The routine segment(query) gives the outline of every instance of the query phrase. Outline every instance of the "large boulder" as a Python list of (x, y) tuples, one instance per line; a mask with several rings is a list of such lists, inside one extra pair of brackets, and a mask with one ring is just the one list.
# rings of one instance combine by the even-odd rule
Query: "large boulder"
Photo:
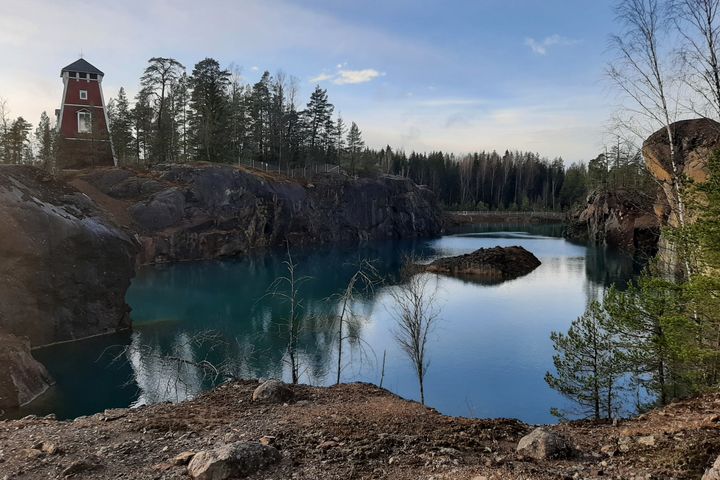
[(0, 241), (0, 331), (29, 338), (33, 347), (122, 330), (130, 327), (129, 307), (125, 302), (125, 295), (133, 275), (138, 244), (129, 235), (115, 226), (89, 198), (63, 182), (51, 179), (42, 171), (31, 166), (0, 166), (0, 223), (4, 228)]
[[(720, 148), (720, 123), (707, 119), (695, 119), (676, 122), (670, 126), (674, 140), (676, 169), (677, 173), (696, 182), (703, 183), (708, 177), (708, 160), (713, 153)], [(672, 186), (673, 169), (667, 130), (663, 128), (654, 133), (643, 143), (642, 152), (647, 168), (660, 185), (663, 193), (656, 207), (656, 211), (663, 216), (663, 220), (672, 225), (678, 225), (678, 213), (676, 209), (675, 193)]]
[(273, 447), (259, 444), (243, 443), (234, 443), (210, 450), (200, 451), (193, 456), (188, 466), (188, 475), (195, 480), (224, 480), (232, 478), (242, 478), (253, 474), (281, 460), (282, 456), (278, 450)]
[(194, 164), (190, 165), (161, 165), (146, 173), (135, 173), (128, 170), (98, 169), (84, 174), (81, 179), (114, 201), (123, 202), (143, 245), (139, 263), (154, 263), (215, 258), (248, 253), (252, 249), (290, 244), (297, 245), (389, 239), (430, 237), (439, 234), (442, 228), (441, 211), (433, 193), (405, 178), (390, 176), (354, 179), (338, 174), (318, 174), (310, 182), (290, 179), (279, 174), (259, 172), (241, 167), (215, 164)]
[(540, 460), (549, 459), (565, 458), (570, 454), (571, 450), (566, 441), (560, 436), (554, 433), (541, 428), (537, 428), (527, 435), (521, 438), (517, 446), (516, 450), (519, 454)]
[(33, 358), (30, 351), (30, 341), (13, 336), (0, 333), (0, 414), (3, 409), (18, 407), (27, 404), (46, 391), (48, 387), (52, 384), (52, 380), (45, 367)]
[(294, 397), (293, 392), (286, 384), (279, 380), (273, 379), (266, 381), (256, 388), (251, 399), (254, 401), (266, 401), (272, 403), (282, 403), (290, 400)]
[(458, 277), (484, 283), (497, 283), (524, 276), (538, 267), (542, 263), (532, 253), (520, 246), (504, 247), (497, 246), (492, 248), (482, 248), (468, 254), (457, 256), (440, 258), (428, 264), (420, 265), (415, 265), (414, 269), (434, 273)]

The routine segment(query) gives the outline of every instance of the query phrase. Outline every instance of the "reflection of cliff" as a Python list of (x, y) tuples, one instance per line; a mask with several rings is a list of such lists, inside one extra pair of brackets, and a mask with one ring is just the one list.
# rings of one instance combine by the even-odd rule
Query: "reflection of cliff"
[(613, 249), (600, 247), (593, 248), (589, 247), (587, 253), (585, 263), (586, 271), (586, 275), (589, 282), (599, 287), (607, 287), (614, 285), (622, 289), (626, 288), (629, 281), (640, 272), (647, 261), (649, 257), (638, 254), (634, 256), (628, 254), (624, 252)]

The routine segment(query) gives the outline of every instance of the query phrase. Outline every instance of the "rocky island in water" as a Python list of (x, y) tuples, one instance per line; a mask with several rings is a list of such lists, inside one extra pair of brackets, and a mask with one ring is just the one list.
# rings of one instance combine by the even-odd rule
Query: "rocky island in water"
[(521, 246), (502, 247), (498, 246), (491, 248), (481, 248), (471, 253), (458, 256), (440, 258), (428, 264), (415, 264), (414, 270), (457, 277), (485, 284), (494, 284), (514, 279), (528, 274), (541, 265), (540, 260), (533, 254)]

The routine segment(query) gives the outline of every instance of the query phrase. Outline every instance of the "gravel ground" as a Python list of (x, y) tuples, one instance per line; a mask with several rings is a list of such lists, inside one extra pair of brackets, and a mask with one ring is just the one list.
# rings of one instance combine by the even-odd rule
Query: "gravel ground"
[(66, 422), (46, 418), (0, 421), (0, 480), (69, 478), (106, 479), (188, 479), (187, 467), (174, 458), (183, 452), (196, 452), (235, 442), (258, 443), (263, 436), (282, 453), (282, 461), (247, 478), (256, 479), (465, 479), (469, 480), (614, 478), (619, 479), (698, 479), (720, 453), (720, 394), (711, 394), (681, 402), (616, 425), (582, 422), (547, 427), (565, 438), (575, 451), (571, 458), (562, 460), (534, 460), (515, 453), (518, 440), (534, 428), (512, 419), (478, 420), (448, 417), (368, 384), (350, 384), (327, 388), (293, 386), (294, 400), (284, 405), (252, 401), (252, 393), (259, 384), (253, 380), (229, 383), (192, 401), (174, 405), (162, 404), (131, 410), (112, 410)]

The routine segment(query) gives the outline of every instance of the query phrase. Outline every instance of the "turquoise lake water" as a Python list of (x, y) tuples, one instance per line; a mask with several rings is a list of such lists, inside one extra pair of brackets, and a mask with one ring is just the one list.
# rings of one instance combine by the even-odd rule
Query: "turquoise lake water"
[[(582, 313), (587, 303), (612, 282), (623, 283), (638, 270), (631, 257), (571, 243), (560, 237), (560, 226), (478, 227), (462, 234), (415, 242), (377, 242), (362, 246), (328, 246), (291, 250), (300, 275), (309, 277), (300, 290), (308, 318), (303, 325), (300, 344), (302, 382), (321, 386), (334, 383), (337, 363), (336, 332), (323, 320), (339, 308), (333, 296), (343, 289), (360, 259), (373, 259), (385, 284), (354, 303), (353, 339), (345, 342), (342, 381), (380, 382), (382, 357), (386, 355), (384, 387), (405, 398), (419, 399), (418, 385), (412, 367), (397, 345), (390, 292), (396, 286), (403, 256), (409, 253), (423, 259), (462, 254), (483, 247), (521, 245), (541, 259), (542, 265), (527, 276), (497, 285), (488, 286), (446, 277), (437, 277), (439, 318), (427, 344), (429, 367), (425, 381), (426, 403), (445, 414), (474, 417), (514, 417), (530, 423), (554, 422), (549, 408), (564, 406), (565, 400), (545, 385), (544, 374), (552, 365), (551, 330), (565, 331), (572, 320)], [(140, 269), (126, 297), (131, 308), (135, 331), (37, 350), (34, 355), (46, 365), (58, 384), (31, 406), (9, 415), (56, 413), (61, 419), (94, 413), (109, 408), (187, 399), (212, 386), (213, 380), (194, 364), (206, 360), (239, 377), (281, 377), (289, 381), (290, 373), (285, 357), (287, 337), (283, 319), (287, 305), (268, 293), (273, 280), (285, 273), (286, 252), (281, 250), (230, 260), (188, 263)], [(168, 355), (188, 362), (167, 361)], [(203, 343), (198, 336), (212, 337)]]

